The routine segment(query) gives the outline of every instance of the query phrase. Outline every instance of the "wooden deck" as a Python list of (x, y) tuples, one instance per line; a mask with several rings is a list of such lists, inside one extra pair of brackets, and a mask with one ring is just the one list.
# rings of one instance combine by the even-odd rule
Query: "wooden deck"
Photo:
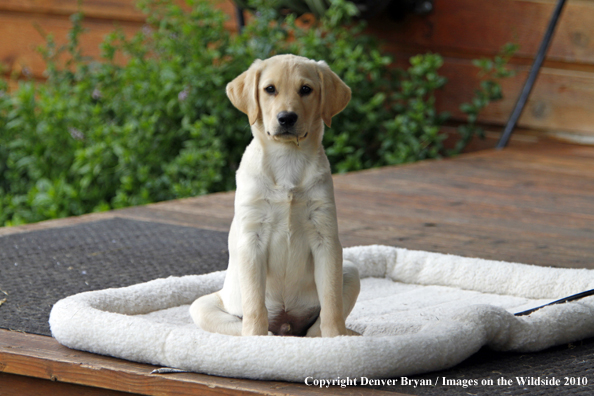
[[(565, 144), (551, 141), (515, 141), (504, 151), (485, 150), (450, 159), (377, 169), (334, 176), (341, 240), (344, 246), (378, 243), (445, 253), (550, 266), (594, 269), (594, 147)], [(327, 392), (300, 384), (229, 379), (196, 374), (150, 375), (151, 366), (71, 350), (61, 346), (51, 338), (0, 330), (0, 394), (38, 395), (40, 387), (57, 394), (87, 394), (118, 395), (122, 392), (149, 395), (232, 394), (314, 394)], [(230, 192), (119, 210), (10, 228), (0, 228), (0, 235), (66, 226), (115, 216), (227, 231), (232, 218), (234, 192)], [(362, 388), (332, 389), (336, 394), (394, 394)]]

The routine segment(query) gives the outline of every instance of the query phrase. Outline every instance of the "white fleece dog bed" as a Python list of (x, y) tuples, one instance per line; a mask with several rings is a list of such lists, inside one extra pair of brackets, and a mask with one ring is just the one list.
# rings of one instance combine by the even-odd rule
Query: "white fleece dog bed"
[(197, 297), (221, 289), (225, 272), (162, 279), (123, 288), (82, 293), (59, 301), (52, 309), (50, 323), (52, 334), (64, 346), (130, 360), (215, 375), (268, 380), (283, 380), (301, 382), (307, 377), (320, 378), (354, 377), (387, 378), (449, 368), (464, 360), (485, 345), (504, 351), (537, 351), (552, 346), (594, 336), (594, 297), (587, 297), (575, 302), (545, 307), (527, 316), (514, 316), (513, 313), (542, 305), (554, 300), (594, 288), (594, 271), (550, 268), (469, 258), (381, 246), (345, 248), (344, 257), (358, 266), (362, 280), (360, 297), (346, 325), (364, 336), (358, 337), (316, 338), (276, 337), (237, 337), (208, 333), (196, 327), (189, 316), (189, 306)]

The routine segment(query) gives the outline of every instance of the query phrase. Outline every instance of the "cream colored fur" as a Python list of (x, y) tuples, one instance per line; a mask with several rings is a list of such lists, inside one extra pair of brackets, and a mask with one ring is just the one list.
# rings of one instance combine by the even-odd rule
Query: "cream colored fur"
[[(339, 240), (333, 186), (329, 163), (322, 146), (324, 123), (330, 126), (332, 118), (349, 103), (351, 90), (325, 63), (291, 55), (279, 55), (263, 61), (257, 59), (249, 69), (227, 85), (227, 94), (232, 103), (248, 116), (254, 138), (245, 151), (236, 178), (235, 214), (229, 234), (229, 265), (222, 290), (199, 298), (192, 305), (190, 310), (193, 321), (206, 331), (232, 335), (270, 335), (269, 324), (285, 314), (300, 319), (320, 306), (319, 316), (307, 331), (307, 336), (329, 337), (352, 334), (345, 326), (345, 320), (355, 304), (360, 288), (357, 268), (349, 262), (343, 263), (342, 248)], [(283, 122), (282, 114), (291, 114), (296, 122)]]

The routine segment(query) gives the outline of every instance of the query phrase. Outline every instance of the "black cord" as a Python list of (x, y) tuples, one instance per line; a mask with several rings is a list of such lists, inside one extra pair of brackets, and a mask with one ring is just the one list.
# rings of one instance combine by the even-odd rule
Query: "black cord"
[(514, 314), (516, 316), (525, 316), (530, 314), (542, 308), (547, 306), (560, 304), (577, 300), (581, 299), (588, 296), (594, 295), (594, 289), (586, 291), (566, 297), (552, 302), (544, 305)]
[(245, 26), (245, 24), (244, 9), (240, 7), (237, 3), (235, 7), (236, 11), (236, 15), (238, 30), (240, 34)]
[(497, 149), (501, 149), (505, 147), (521, 115), (529, 96), (544, 60), (559, 18), (566, 0), (559, 0), (550, 21), (533, 64), (521, 93), (509, 119), (502, 135), (496, 146)]

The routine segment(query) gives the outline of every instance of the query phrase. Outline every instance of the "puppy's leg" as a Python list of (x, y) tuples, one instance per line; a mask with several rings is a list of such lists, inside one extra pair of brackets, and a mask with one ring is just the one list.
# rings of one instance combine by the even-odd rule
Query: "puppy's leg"
[(242, 336), (259, 335), (268, 335), (268, 311), (265, 304), (267, 261), (267, 252), (266, 248), (268, 243), (267, 233), (256, 227), (256, 231), (242, 233), (239, 238), (238, 249), (238, 261), (239, 284), (241, 295), (243, 318)]
[(343, 306), (342, 251), (337, 236), (333, 237), (326, 237), (320, 234), (317, 243), (312, 248), (312, 252), (314, 263), (314, 277), (320, 305), (320, 314), (319, 318), (320, 322), (321, 333), (323, 337), (333, 337), (347, 334), (344, 317)]
[[(344, 321), (346, 319), (352, 310), (356, 302), (360, 289), (360, 283), (359, 272), (356, 266), (349, 261), (344, 261), (343, 266), (343, 285), (342, 289), (343, 313)], [(309, 337), (319, 337), (322, 335), (320, 325), (320, 317), (319, 317), (310, 328), (305, 336)], [(357, 333), (351, 330), (347, 329), (347, 335), (357, 335)]]
[(242, 322), (240, 318), (227, 312), (221, 299), (217, 291), (211, 294), (200, 297), (190, 306), (190, 314), (194, 322), (201, 328), (206, 331), (223, 334), (241, 336), (242, 332)]
[(360, 281), (358, 268), (354, 264), (349, 261), (344, 261), (343, 266), (343, 303), (344, 319), (346, 319), (354, 307), (358, 297), (360, 290)]

